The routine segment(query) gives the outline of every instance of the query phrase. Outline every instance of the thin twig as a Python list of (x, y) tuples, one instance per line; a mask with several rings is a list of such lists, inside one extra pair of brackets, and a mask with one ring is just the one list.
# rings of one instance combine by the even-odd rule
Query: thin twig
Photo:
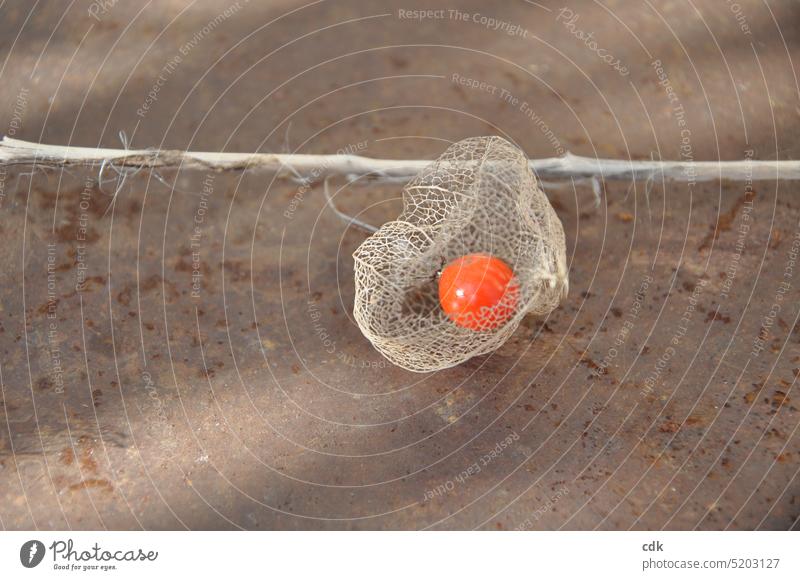
[(339, 218), (345, 221), (348, 226), (355, 227), (371, 234), (376, 232), (379, 228), (373, 225), (367, 223), (355, 217), (345, 213), (338, 209), (333, 200), (328, 187), (328, 178), (326, 177), (323, 182), (323, 190), (327, 205)]
[[(337, 175), (353, 178), (366, 176), (378, 181), (393, 182), (406, 182), (431, 162), (426, 160), (405, 160), (377, 159), (353, 155), (274, 154), (255, 153), (195, 152), (175, 150), (146, 150), (69, 147), (32, 143), (5, 137), (0, 143), (0, 166), (23, 165), (69, 166), (77, 165), (90, 166), (109, 164), (116, 168), (172, 168), (201, 169), (217, 171), (253, 169), (263, 169), (314, 181)], [(645, 180), (657, 178), (683, 182), (710, 181), (724, 179), (744, 181), (800, 179), (800, 161), (754, 160), (730, 161), (649, 161), (589, 158), (568, 153), (561, 157), (530, 160), (530, 166), (541, 179), (600, 178), (604, 180)]]

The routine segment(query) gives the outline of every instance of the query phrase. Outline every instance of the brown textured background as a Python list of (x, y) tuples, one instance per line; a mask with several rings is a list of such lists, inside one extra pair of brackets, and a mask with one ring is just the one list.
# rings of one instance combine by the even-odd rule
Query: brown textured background
[[(0, 523), (4, 529), (432, 528), (547, 529), (789, 529), (800, 517), (798, 376), (800, 372), (800, 264), (786, 275), (800, 220), (797, 182), (757, 182), (750, 197), (741, 183), (679, 184), (608, 184), (597, 209), (588, 186), (546, 188), (568, 234), (571, 297), (545, 320), (531, 320), (498, 352), (444, 372), (421, 376), (386, 365), (352, 323), (352, 251), (364, 237), (325, 210), (319, 186), (298, 197), (298, 186), (263, 173), (207, 175), (195, 172), (131, 175), (112, 206), (112, 181), (97, 189), (94, 170), (35, 172), (23, 167), (0, 175), (0, 293)], [(450, 6), (521, 26), (526, 38), (449, 18), (420, 22), (398, 18), (398, 10), (425, 7), (411, 2), (242, 2), (224, 17), (227, 1), (108, 2), (6, 3), (0, 9), (0, 132), (35, 142), (118, 147), (123, 129), (133, 146), (208, 150), (332, 152), (362, 142), (365, 156), (432, 159), (454, 140), (481, 134), (502, 134), (534, 157), (555, 155), (554, 143), (581, 155), (678, 159), (683, 136), (651, 62), (659, 58), (684, 109), (693, 159), (789, 158), (800, 156), (800, 91), (797, 78), (800, 4), (741, 0), (740, 21), (727, 2), (571, 2), (577, 24), (631, 71), (620, 76), (556, 19), (562, 3), (460, 1)], [(341, 191), (341, 205), (379, 224), (397, 212), (397, 187), (357, 186)], [(529, 104), (557, 141), (516, 107), (493, 95), (452, 83), (453, 73), (486, 82)], [(679, 342), (652, 389), (645, 386), (675, 335)], [(199, 297), (192, 297), (193, 249), (202, 273)], [(148, 112), (137, 116), (160, 72), (164, 77)], [(790, 284), (776, 316), (766, 322), (782, 281)], [(215, 18), (219, 22), (183, 54), (179, 51)], [(652, 277), (636, 317), (636, 291)], [(738, 260), (740, 224), (751, 224)], [(681, 323), (699, 282), (697, 308)], [(759, 335), (766, 340), (763, 353), (750, 354)], [(730, 267), (736, 268), (727, 297), (723, 292)], [(64, 374), (53, 369), (56, 352)], [(503, 440), (510, 444), (485, 458)]]

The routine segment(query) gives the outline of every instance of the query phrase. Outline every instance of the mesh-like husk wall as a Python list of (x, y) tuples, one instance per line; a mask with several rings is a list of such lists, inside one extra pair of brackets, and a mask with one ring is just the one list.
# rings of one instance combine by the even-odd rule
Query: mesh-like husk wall
[[(476, 137), (455, 143), (404, 187), (404, 210), (395, 221), (388, 222), (361, 244), (355, 252), (355, 294), (354, 316), (362, 332), (378, 350), (392, 362), (410, 371), (425, 372), (452, 367), (478, 355), (494, 351), (510, 337), (526, 314), (544, 315), (555, 309), (569, 288), (563, 227), (529, 167), (527, 158), (520, 149), (500, 137)], [(457, 258), (474, 253), (488, 254), (502, 259), (513, 269), (519, 288), (518, 296), (508, 295), (516, 310), (499, 325), (492, 312), (508, 308), (508, 303), (483, 311), (478, 317), (482, 327), (478, 331), (457, 325), (443, 312), (438, 299), (438, 276), (445, 265)]]

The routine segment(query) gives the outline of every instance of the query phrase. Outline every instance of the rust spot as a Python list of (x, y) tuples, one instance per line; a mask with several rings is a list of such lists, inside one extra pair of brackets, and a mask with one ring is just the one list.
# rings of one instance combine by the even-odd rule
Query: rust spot
[(74, 461), (75, 456), (73, 450), (69, 447), (65, 447), (61, 452), (59, 458), (62, 464), (67, 465), (71, 465)]
[(746, 202), (752, 200), (756, 195), (754, 191), (749, 192), (737, 199), (729, 211), (724, 213), (720, 214), (715, 224), (710, 227), (711, 231), (704, 238), (698, 248), (698, 252), (706, 252), (719, 237), (722, 232), (730, 230), (734, 222), (739, 211)]
[(771, 402), (774, 407), (778, 407), (782, 405), (790, 403), (790, 399), (785, 392), (779, 390), (775, 390), (773, 394)]
[[(84, 231), (80, 230), (77, 224), (67, 224), (55, 230), (56, 239), (62, 243), (71, 243), (79, 239), (87, 244), (91, 244), (99, 240), (101, 236), (94, 228), (88, 227)], [(81, 234), (80, 238), (77, 234)]]
[(599, 375), (604, 375), (608, 374), (608, 367), (602, 367), (596, 363), (593, 359), (587, 356), (586, 356), (585, 352), (581, 355), (580, 362)]
[(121, 291), (117, 296), (118, 302), (124, 306), (129, 306), (131, 299), (131, 287), (127, 287)]
[(665, 421), (659, 428), (659, 431), (663, 433), (676, 433), (680, 428), (680, 424), (674, 421)]
[(198, 264), (190, 261), (185, 261), (179, 258), (174, 267), (176, 271), (195, 273), (195, 269), (202, 274), (207, 276), (211, 274), (211, 267), (204, 261)]
[(389, 56), (389, 60), (395, 68), (400, 69), (404, 69), (408, 66), (409, 62), (404, 58), (395, 55)]
[(780, 245), (783, 235), (781, 230), (776, 228), (771, 231), (769, 240), (768, 245), (769, 249), (776, 249)]
[(620, 212), (616, 214), (616, 216), (619, 220), (625, 223), (628, 223), (634, 220), (634, 215), (630, 213), (626, 212)]
[(708, 312), (705, 321), (706, 323), (711, 322), (718, 320), (726, 324), (731, 323), (731, 317), (724, 315), (718, 311)]
[(60, 298), (55, 298), (51, 301), (46, 302), (40, 306), (36, 311), (40, 314), (45, 314), (49, 311), (55, 312), (60, 302)]
[(251, 271), (245, 262), (239, 261), (227, 260), (223, 262), (224, 272), (231, 276), (232, 282), (238, 282), (250, 280), (251, 276)]
[(141, 290), (146, 291), (152, 290), (158, 287), (158, 286), (161, 281), (161, 276), (157, 274), (153, 274), (147, 278), (142, 282), (140, 286)]
[(70, 485), (68, 488), (69, 491), (79, 491), (85, 489), (101, 489), (107, 492), (113, 492), (114, 489), (112, 484), (107, 480), (94, 478), (83, 480), (75, 484)]
[[(81, 291), (86, 292), (92, 291), (97, 287), (104, 287), (106, 282), (105, 278), (101, 276), (92, 276), (86, 278), (83, 283), (81, 287)], [(77, 291), (73, 291), (68, 294), (63, 297), (65, 298), (70, 298), (77, 295)]]
[(96, 474), (98, 470), (97, 464), (93, 457), (93, 448), (84, 448), (81, 452), (80, 460), (79, 462), (82, 470), (88, 471), (93, 474)]
[(50, 390), (54, 385), (53, 381), (49, 377), (45, 376), (38, 379), (36, 385), (38, 389), (43, 391)]

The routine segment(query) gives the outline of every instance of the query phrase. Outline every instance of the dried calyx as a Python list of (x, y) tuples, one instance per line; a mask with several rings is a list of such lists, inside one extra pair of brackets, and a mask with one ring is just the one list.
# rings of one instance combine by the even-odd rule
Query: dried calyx
[[(378, 350), (392, 362), (410, 371), (425, 372), (451, 367), (500, 347), (514, 332), (525, 314), (544, 315), (555, 309), (568, 290), (564, 229), (529, 167), (527, 157), (516, 147), (500, 137), (477, 137), (455, 143), (404, 187), (404, 211), (363, 242), (355, 252), (355, 294), (354, 316), (362, 332)], [(445, 265), (472, 254), (495, 257), (513, 270), (513, 292), (493, 304), (471, 313), (471, 323), (460, 324), (440, 306), (438, 277)]]

